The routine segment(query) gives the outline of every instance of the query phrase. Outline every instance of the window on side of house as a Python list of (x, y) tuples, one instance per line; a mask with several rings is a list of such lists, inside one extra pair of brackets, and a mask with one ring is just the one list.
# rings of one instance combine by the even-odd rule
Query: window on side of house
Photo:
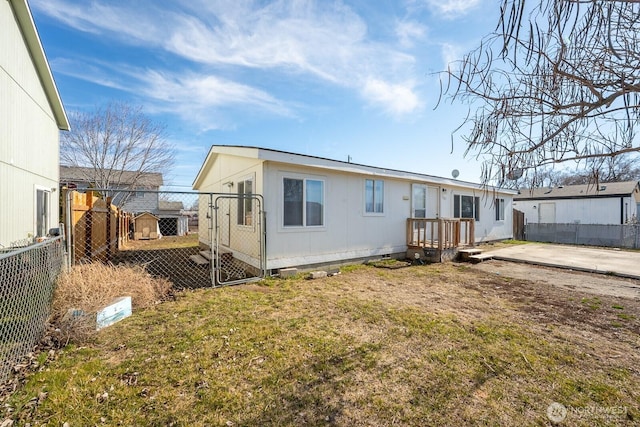
[(365, 213), (384, 213), (384, 180), (365, 179)]
[(283, 225), (286, 227), (315, 227), (324, 225), (324, 181), (312, 179), (283, 178), (283, 185), (284, 198)]
[(237, 212), (237, 224), (240, 225), (251, 226), (253, 223), (253, 199), (251, 196), (253, 193), (253, 179), (245, 179), (245, 180), (238, 182), (237, 193), (238, 191)]
[(50, 191), (42, 189), (36, 189), (36, 236), (39, 237), (45, 236), (48, 232), (49, 228), (50, 206)]
[(479, 197), (460, 195), (454, 195), (454, 218), (474, 218), (476, 222), (480, 220), (479, 209), (480, 211), (480, 202)]
[(496, 216), (495, 217), (496, 221), (504, 221), (505, 217), (505, 200), (502, 198), (496, 198), (495, 201)]

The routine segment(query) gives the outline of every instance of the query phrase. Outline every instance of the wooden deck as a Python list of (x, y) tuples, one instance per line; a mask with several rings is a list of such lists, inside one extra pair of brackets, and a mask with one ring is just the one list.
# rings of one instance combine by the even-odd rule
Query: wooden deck
[(408, 218), (406, 231), (407, 233), (407, 246), (410, 248), (425, 248), (436, 249), (440, 251), (455, 249), (462, 247), (467, 247), (474, 246), (475, 224), (474, 219), (470, 218)]

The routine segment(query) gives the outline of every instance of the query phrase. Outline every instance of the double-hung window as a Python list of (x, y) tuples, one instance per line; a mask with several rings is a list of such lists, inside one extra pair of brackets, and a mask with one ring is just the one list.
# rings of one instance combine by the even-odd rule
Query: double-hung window
[(315, 179), (283, 178), (284, 205), (283, 218), (283, 225), (286, 227), (315, 227), (324, 225), (324, 181)]
[(495, 217), (496, 221), (504, 221), (505, 217), (505, 200), (502, 198), (496, 198), (495, 201)]
[(245, 180), (238, 182), (237, 193), (238, 191), (237, 212), (237, 224), (242, 225), (249, 226), (253, 224), (253, 200), (252, 196), (253, 190), (253, 183), (252, 179), (245, 179)]
[(380, 214), (384, 212), (384, 180), (365, 179), (365, 212), (372, 214)]
[(479, 197), (460, 195), (454, 195), (454, 218), (474, 218), (475, 221), (479, 221), (480, 217), (479, 213), (480, 209)]

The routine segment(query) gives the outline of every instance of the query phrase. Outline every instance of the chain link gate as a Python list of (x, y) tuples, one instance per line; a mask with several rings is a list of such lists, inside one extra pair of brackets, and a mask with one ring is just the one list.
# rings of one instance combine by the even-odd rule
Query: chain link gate
[(227, 285), (243, 283), (263, 278), (265, 273), (265, 251), (264, 214), (262, 210), (262, 199), (260, 195), (250, 194), (226, 194), (215, 196), (211, 207), (213, 220), (211, 224), (212, 246), (214, 254), (214, 260), (213, 267), (214, 277), (212, 282), (218, 285)]
[[(127, 190), (111, 189), (87, 189), (66, 192), (64, 211), (66, 228), (69, 232), (69, 265), (84, 262), (108, 262), (117, 265), (142, 265), (150, 275), (170, 279), (175, 289), (226, 285), (243, 283), (264, 277), (264, 238), (262, 200), (260, 195)], [(226, 222), (219, 218), (223, 214)]]

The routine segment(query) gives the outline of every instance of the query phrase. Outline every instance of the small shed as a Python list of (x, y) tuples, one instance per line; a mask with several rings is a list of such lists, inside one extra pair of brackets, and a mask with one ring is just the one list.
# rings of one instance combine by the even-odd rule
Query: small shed
[(159, 207), (158, 212), (160, 233), (164, 236), (183, 236), (188, 234), (188, 216), (182, 213), (184, 208), (182, 201), (173, 201), (159, 200)]
[(156, 216), (148, 212), (145, 212), (134, 217), (134, 240), (150, 240), (159, 238), (159, 217)]

